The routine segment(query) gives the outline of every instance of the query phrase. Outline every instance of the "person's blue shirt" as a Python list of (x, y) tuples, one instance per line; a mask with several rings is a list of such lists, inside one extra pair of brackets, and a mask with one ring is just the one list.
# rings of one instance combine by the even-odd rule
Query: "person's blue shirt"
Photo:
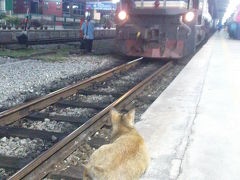
[[(83, 32), (84, 37), (88, 39), (93, 40), (94, 38), (94, 24), (90, 21), (87, 22), (86, 20), (82, 25), (81, 29)], [(88, 23), (88, 27), (87, 25)]]

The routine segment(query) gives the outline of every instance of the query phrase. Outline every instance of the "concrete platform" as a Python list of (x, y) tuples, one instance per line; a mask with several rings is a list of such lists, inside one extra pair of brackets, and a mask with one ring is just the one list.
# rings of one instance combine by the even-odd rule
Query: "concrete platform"
[(170, 85), (142, 116), (143, 121), (136, 124), (137, 128), (144, 137), (150, 152), (151, 163), (149, 168), (141, 180), (165, 180), (169, 179), (192, 180), (234, 180), (240, 179), (240, 79), (240, 41), (229, 40), (225, 31), (214, 35), (192, 59), (188, 64)]

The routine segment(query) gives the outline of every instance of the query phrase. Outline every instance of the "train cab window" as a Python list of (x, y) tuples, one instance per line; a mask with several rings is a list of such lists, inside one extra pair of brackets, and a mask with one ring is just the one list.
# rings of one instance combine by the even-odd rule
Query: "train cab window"
[(202, 15), (199, 15), (198, 18), (198, 25), (201, 25), (202, 23)]
[(189, 0), (188, 3), (188, 9), (192, 9), (193, 7), (193, 0)]
[(193, 7), (194, 9), (198, 9), (199, 7), (199, 0), (193, 0)]

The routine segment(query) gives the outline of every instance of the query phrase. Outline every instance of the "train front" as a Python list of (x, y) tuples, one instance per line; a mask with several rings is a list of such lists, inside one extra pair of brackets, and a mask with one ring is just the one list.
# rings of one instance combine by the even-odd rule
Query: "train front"
[(121, 52), (128, 56), (140, 56), (154, 58), (174, 58), (176, 59), (181, 58), (195, 50), (195, 26), (197, 19), (196, 14), (198, 13), (196, 8), (193, 8), (194, 4), (189, 3), (193, 1), (183, 0), (161, 1), (157, 0), (153, 1), (145, 0), (121, 0), (118, 6), (116, 14), (117, 31), (116, 38), (116, 44)]

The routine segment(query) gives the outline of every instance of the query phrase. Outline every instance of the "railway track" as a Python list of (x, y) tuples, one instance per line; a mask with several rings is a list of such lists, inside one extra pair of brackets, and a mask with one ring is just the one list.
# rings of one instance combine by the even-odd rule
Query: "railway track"
[[(172, 62), (165, 63), (157, 62), (146, 63), (140, 58), (123, 65), (122, 65), (78, 83), (59, 90), (50, 94), (4, 112), (0, 113), (0, 137), (11, 137), (35, 139), (35, 138), (42, 139), (47, 145), (37, 153), (30, 153), (27, 157), (0, 156), (0, 167), (9, 169), (16, 173), (11, 176), (10, 179), (41, 179), (45, 177), (54, 169), (54, 165), (63, 160), (78, 148), (84, 141), (88, 137), (92, 135), (104, 126), (109, 126), (108, 112), (114, 107), (118, 109), (126, 108), (127, 109), (131, 107), (131, 103), (134, 98), (141, 93), (142, 90), (157, 77), (167, 70), (172, 66)], [(56, 132), (50, 130), (44, 127), (43, 130), (36, 129), (32, 126), (38, 122), (52, 123), (50, 122), (60, 123), (62, 127), (67, 126), (64, 131)], [(76, 109), (78, 110), (76, 114)]]

